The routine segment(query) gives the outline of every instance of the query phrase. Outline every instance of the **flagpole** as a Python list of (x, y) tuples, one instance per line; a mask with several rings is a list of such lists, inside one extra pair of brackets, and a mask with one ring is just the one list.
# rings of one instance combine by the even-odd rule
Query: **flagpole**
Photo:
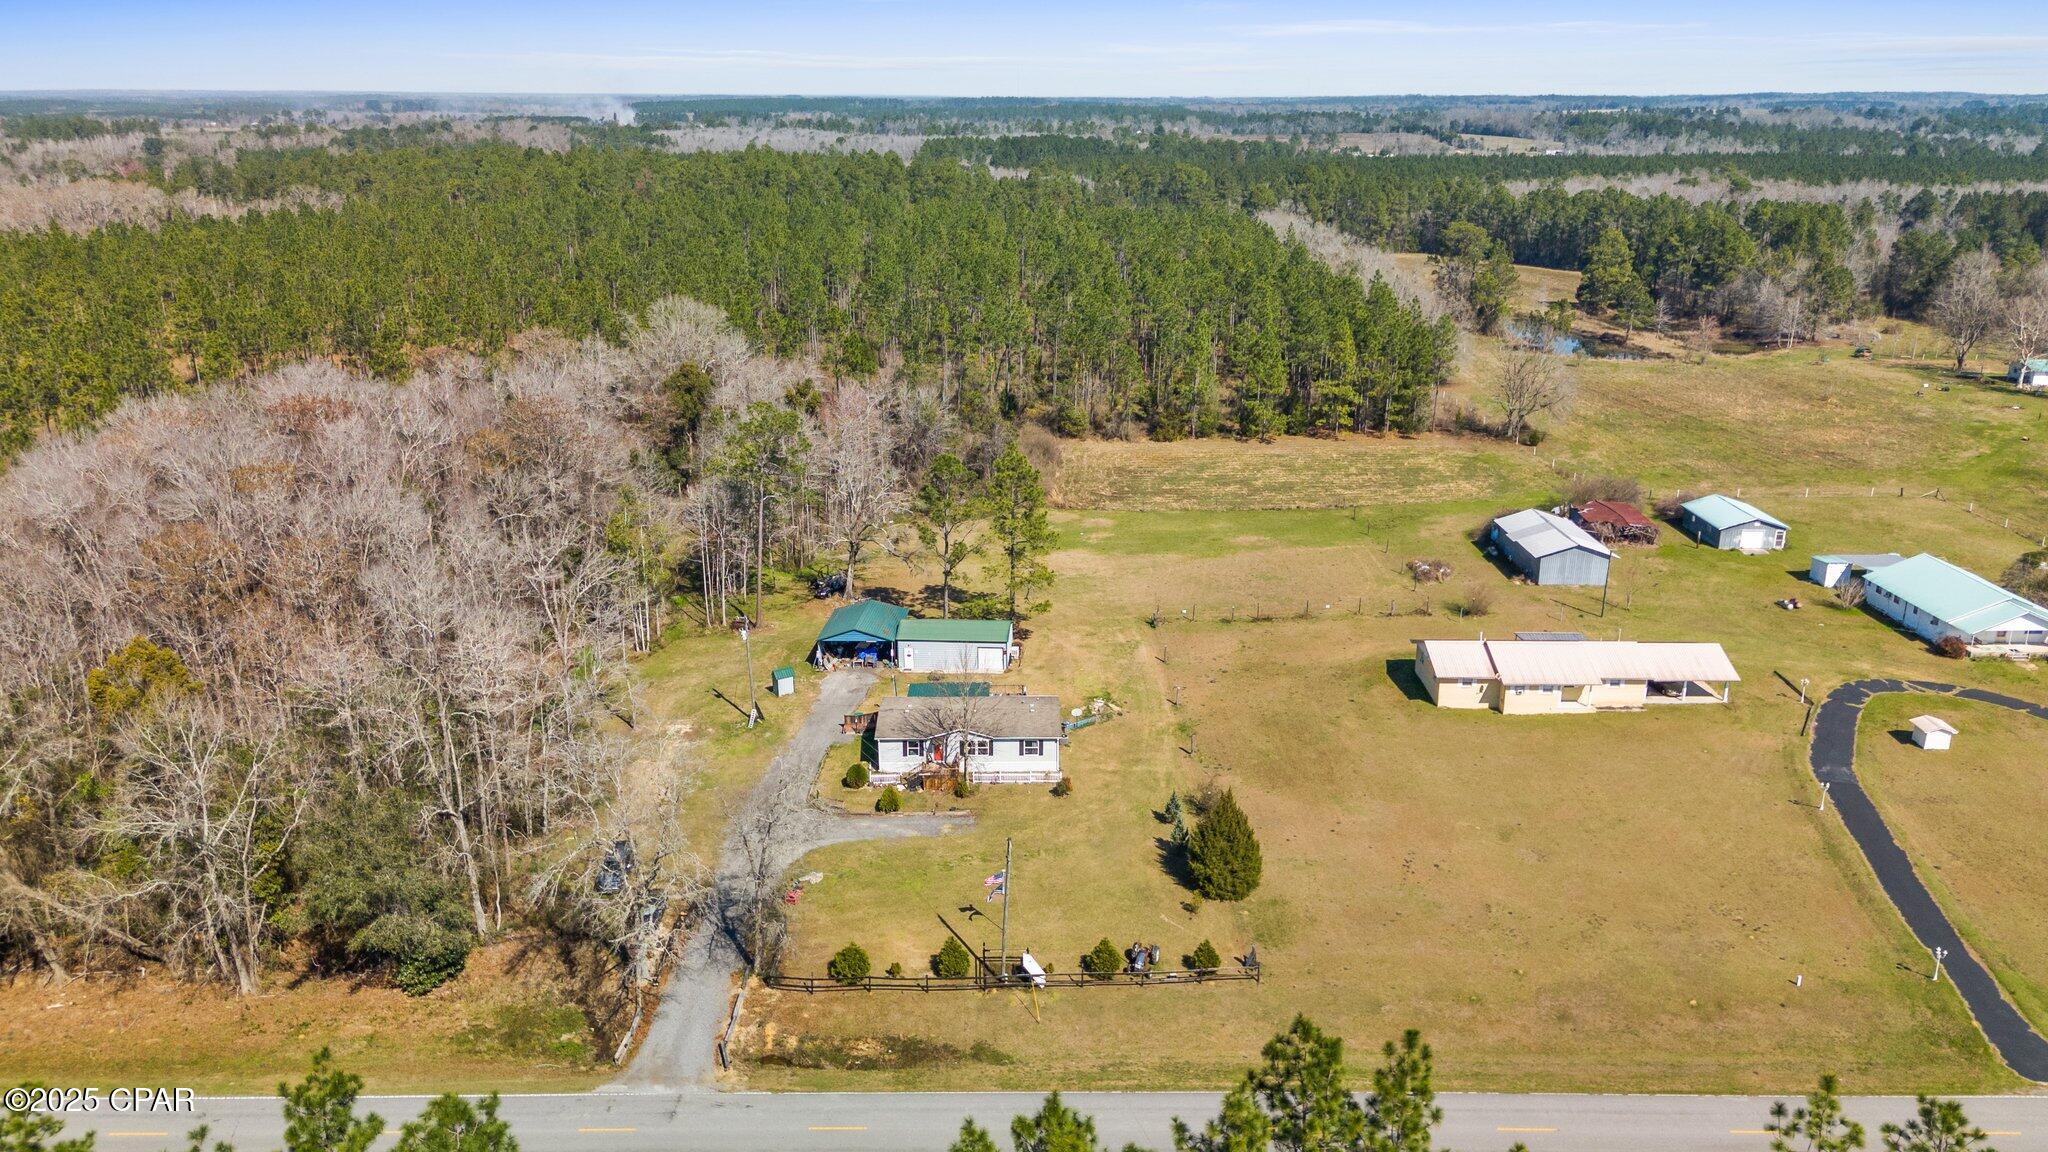
[(1000, 947), (1002, 955), (1002, 976), (1005, 980), (1010, 973), (1007, 948), (1007, 933), (1010, 903), (1010, 892), (1014, 882), (1014, 873), (1012, 867), (1013, 839), (1006, 837), (1004, 880), (1002, 888), (1004, 905), (1003, 909), (1000, 940)]

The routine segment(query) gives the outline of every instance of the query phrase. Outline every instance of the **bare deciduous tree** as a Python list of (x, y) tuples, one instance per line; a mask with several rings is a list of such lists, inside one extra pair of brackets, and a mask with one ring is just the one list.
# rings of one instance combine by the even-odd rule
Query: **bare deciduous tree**
[(1981, 249), (1957, 256), (1928, 305), (1928, 321), (1948, 340), (1958, 373), (1963, 371), (1972, 352), (1996, 330), (2002, 309), (2002, 296), (1999, 286), (1999, 262), (1988, 250)]
[(1538, 352), (1511, 350), (1504, 354), (1495, 382), (1494, 399), (1503, 416), (1502, 435), (1511, 440), (1520, 440), (1532, 417), (1557, 412), (1567, 407), (1575, 391), (1575, 383), (1571, 374), (1556, 356)]

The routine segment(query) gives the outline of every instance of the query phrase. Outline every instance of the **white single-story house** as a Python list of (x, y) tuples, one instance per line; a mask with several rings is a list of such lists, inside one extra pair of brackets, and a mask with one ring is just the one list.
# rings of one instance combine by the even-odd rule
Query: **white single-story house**
[(1786, 524), (1745, 501), (1719, 494), (1711, 494), (1682, 504), (1679, 516), (1679, 528), (1700, 543), (1719, 549), (1759, 552), (1783, 549), (1786, 545), (1788, 529)]
[(1588, 640), (1584, 639), (1491, 641), (1481, 640), (1416, 640), (1416, 673), (1435, 704), (1441, 708), (1492, 709), (1508, 714), (1570, 713), (1639, 708), (1656, 703), (1726, 703), (1739, 676), (1719, 644)]
[(1809, 570), (1809, 580), (1825, 588), (1835, 588), (1849, 578), (1866, 576), (1870, 572), (1902, 561), (1905, 557), (1897, 552), (1878, 554), (1822, 554), (1813, 556)]
[(1866, 605), (1931, 643), (1955, 635), (1975, 650), (2033, 653), (2048, 651), (2048, 610), (1975, 574), (1929, 554), (1923, 553), (1873, 571), (1864, 577)]
[(1909, 723), (1912, 729), (1912, 739), (1917, 746), (1927, 750), (1948, 750), (1951, 746), (1951, 740), (1958, 730), (1943, 719), (1930, 715), (1914, 717)]
[(1535, 584), (1576, 586), (1605, 584), (1613, 552), (1579, 525), (1562, 516), (1533, 508), (1498, 517), (1489, 525), (1485, 539), (1503, 554), (1515, 568)]
[(2009, 368), (2007, 380), (2020, 389), (2026, 391), (2048, 391), (2048, 359), (2035, 358), (2012, 363)]
[(896, 626), (895, 649), (898, 666), (905, 672), (998, 674), (1008, 670), (1017, 653), (1012, 623), (1004, 620), (980, 620), (905, 618)]
[(972, 783), (1056, 783), (1061, 777), (1061, 747), (1067, 739), (1059, 700), (1052, 695), (902, 696), (882, 699), (874, 726), (875, 764), (869, 782), (876, 787), (898, 784), (927, 773), (958, 772)]

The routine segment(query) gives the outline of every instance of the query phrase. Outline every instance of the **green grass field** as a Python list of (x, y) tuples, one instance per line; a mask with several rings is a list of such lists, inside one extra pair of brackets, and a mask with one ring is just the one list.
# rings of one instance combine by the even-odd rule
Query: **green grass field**
[[(1033, 625), (1023, 680), (1073, 703), (1105, 691), (1130, 709), (1121, 719), (1077, 733), (1066, 757), (1077, 790), (1063, 801), (1039, 789), (983, 789), (974, 830), (938, 841), (838, 846), (805, 862), (828, 876), (799, 908), (792, 970), (812, 971), (848, 940), (917, 972), (944, 937), (936, 917), (974, 902), (1008, 835), (1017, 838), (1018, 886), (1011, 937), (1065, 971), (1098, 939), (1155, 941), (1176, 957), (1207, 937), (1228, 955), (1256, 941), (1270, 974), (1261, 985), (965, 997), (766, 994), (749, 999), (750, 1043), (780, 1061), (793, 1049), (913, 1053), (922, 1040), (990, 1056), (862, 1071), (754, 1063), (747, 1079), (764, 1087), (1174, 1086), (1225, 1083), (1297, 1009), (1362, 1045), (1420, 1026), (1436, 1046), (1444, 1080), (1461, 1089), (1783, 1091), (1832, 1068), (1856, 1091), (2002, 1090), (2014, 1087), (1951, 992), (1912, 970), (1918, 949), (1836, 821), (1816, 810), (1795, 690), (1875, 673), (1959, 679), (2041, 699), (2036, 673), (2010, 664), (1945, 662), (1869, 615), (1836, 607), (1800, 578), (1810, 551), (1925, 548), (1993, 573), (2025, 545), (2017, 536), (1930, 498), (1779, 499), (1769, 506), (1793, 525), (1793, 550), (1766, 558), (1707, 552), (1668, 534), (1660, 548), (1623, 553), (1603, 617), (1597, 592), (1510, 586), (1464, 539), (1506, 497), (1498, 493), (1459, 500), (1304, 511), (1075, 511), (1064, 514), (1054, 609)], [(1720, 640), (1744, 675), (1733, 705), (1538, 719), (1440, 711), (1412, 698), (1405, 679), (1411, 639), (1561, 627), (1639, 638)], [(1234, 788), (1264, 840), (1266, 880), (1246, 903), (1198, 906), (1162, 866), (1157, 810), (1171, 789)], [(1417, 555), (1448, 558), (1459, 571), (1447, 584), (1414, 589), (1400, 566)], [(1449, 608), (1479, 586), (1494, 594), (1490, 616), (1459, 619)], [(1772, 606), (1787, 594), (1808, 598), (1798, 613)], [(871, 578), (914, 584), (899, 566)], [(965, 930), (994, 942), (986, 919)]]
[[(2048, 882), (2048, 855), (2041, 850), (2041, 830), (2048, 822), (2048, 769), (2041, 754), (2047, 726), (2037, 718), (1984, 704), (1918, 696), (1887, 696), (1869, 704), (1859, 728), (1857, 773), (1959, 932), (2037, 1029), (2048, 1028), (2048, 913), (2039, 896)], [(1948, 751), (1927, 753), (1906, 741), (1908, 719), (1923, 713), (1937, 714), (1962, 730)]]

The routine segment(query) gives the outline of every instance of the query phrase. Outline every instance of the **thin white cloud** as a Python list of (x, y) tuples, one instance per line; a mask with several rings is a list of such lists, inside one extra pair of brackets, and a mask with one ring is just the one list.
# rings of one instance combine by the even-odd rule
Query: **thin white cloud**
[(1334, 19), (1257, 25), (1244, 29), (1247, 34), (1264, 38), (1292, 38), (1346, 35), (1401, 36), (1537, 35), (1562, 33), (1631, 35), (1697, 30), (1707, 26), (1697, 22), (1669, 23), (1637, 23), (1585, 20), (1480, 24), (1458, 24), (1421, 21), (1362, 18)]

